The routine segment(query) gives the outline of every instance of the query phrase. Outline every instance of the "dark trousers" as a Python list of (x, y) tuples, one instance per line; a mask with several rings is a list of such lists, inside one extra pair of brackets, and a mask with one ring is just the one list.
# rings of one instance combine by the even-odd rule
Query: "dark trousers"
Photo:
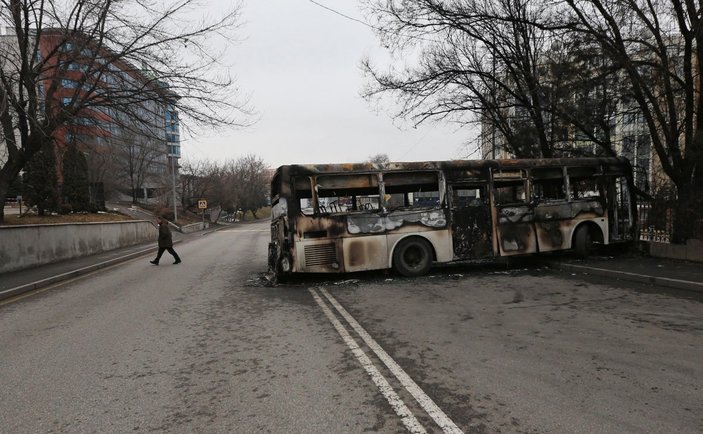
[(161, 257), (166, 250), (173, 256), (176, 261), (180, 261), (180, 258), (176, 252), (172, 247), (159, 247), (158, 251), (157, 256), (154, 261), (158, 263)]

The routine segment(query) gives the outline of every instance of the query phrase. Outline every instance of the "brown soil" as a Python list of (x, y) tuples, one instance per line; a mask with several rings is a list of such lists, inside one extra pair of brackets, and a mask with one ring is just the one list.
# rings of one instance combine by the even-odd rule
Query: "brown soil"
[(18, 225), (41, 224), (72, 223), (99, 222), (122, 221), (133, 219), (123, 214), (103, 213), (95, 214), (87, 213), (89, 214), (77, 214), (59, 215), (43, 216), (31, 215), (19, 217), (18, 215), (5, 215), (5, 219), (4, 223), (0, 223), (0, 225)]

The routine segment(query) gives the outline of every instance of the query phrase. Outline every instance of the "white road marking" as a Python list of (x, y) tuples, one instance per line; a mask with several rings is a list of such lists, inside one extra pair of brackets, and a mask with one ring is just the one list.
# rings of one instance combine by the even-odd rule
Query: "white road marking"
[(225, 229), (227, 230), (222, 230), (218, 232), (224, 232), (228, 233), (235, 232), (270, 232), (270, 229)]
[(463, 433), (458, 427), (409, 376), (380, 346), (357, 322), (328, 292), (324, 287), (317, 288), (327, 299), (332, 306), (340, 313), (366, 344), (371, 349), (396, 377), (406, 389), (441, 428), (446, 433), (450, 433), (454, 434)]
[(393, 389), (386, 379), (373, 364), (373, 363), (359, 346), (354, 339), (321, 298), (312, 288), (308, 288), (311, 294), (352, 352), (363, 367), (404, 424), (408, 431), (420, 434), (427, 433), (423, 427)]

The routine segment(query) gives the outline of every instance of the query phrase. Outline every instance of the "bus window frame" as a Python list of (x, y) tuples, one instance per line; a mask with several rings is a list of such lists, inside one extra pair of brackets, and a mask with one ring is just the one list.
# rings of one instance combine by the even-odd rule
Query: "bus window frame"
[[(535, 205), (550, 205), (570, 202), (569, 182), (565, 167), (533, 167), (529, 171), (530, 192), (531, 190), (530, 201)], [(545, 190), (543, 187), (539, 189), (542, 192), (543, 196), (538, 197), (538, 186), (549, 184), (542, 181), (558, 180), (560, 180), (559, 185), (561, 197), (547, 197), (543, 195)], [(549, 171), (555, 172), (547, 176), (540, 173)], [(553, 187), (557, 187), (557, 183), (554, 183)], [(559, 172), (558, 176), (555, 176), (556, 172)]]
[[(529, 174), (527, 169), (508, 169), (506, 170), (500, 169), (496, 171), (491, 170), (490, 188), (492, 199), (492, 205), (496, 207), (505, 207), (530, 205), (530, 191)], [(496, 183), (500, 184), (502, 182), (513, 182), (522, 184), (524, 198), (519, 201), (501, 202), (500, 197)], [(519, 177), (506, 175), (504, 174), (511, 172), (515, 172), (519, 171), (520, 175)]]
[[(381, 204), (380, 185), (378, 173), (355, 173), (351, 174), (339, 173), (329, 173), (331, 174), (318, 175), (316, 179), (315, 187), (317, 191), (319, 212), (325, 215), (339, 215), (366, 212), (379, 212), (382, 208)], [(368, 202), (360, 206), (359, 198), (375, 198), (376, 206), (366, 207), (373, 202)], [(337, 199), (330, 204), (326, 205), (320, 205), (320, 198), (331, 198), (333, 197)], [(347, 206), (339, 203), (342, 198), (349, 199), (351, 206), (344, 209), (340, 206)]]
[[(446, 193), (447, 187), (444, 173), (440, 170), (428, 170), (424, 171), (401, 171), (385, 172), (382, 180), (384, 211), (388, 213), (399, 211), (416, 211), (445, 208), (447, 206)], [(388, 186), (387, 178), (398, 178), (402, 181), (402, 176), (408, 176), (416, 178), (431, 175), (434, 179), (429, 179), (422, 180), (430, 182), (400, 183), (390, 185), (391, 191), (397, 188), (408, 186), (420, 186), (419, 190), (412, 189), (412, 190), (390, 193), (388, 191)], [(413, 202), (409, 202), (409, 193), (437, 192), (437, 204), (427, 205), (414, 205), (415, 199), (413, 195)], [(403, 205), (399, 206), (394, 206), (391, 202), (392, 195), (399, 195), (403, 194)], [(437, 189), (423, 191), (421, 187), (431, 185)]]
[[(571, 171), (583, 171), (591, 169), (591, 167), (571, 166), (565, 166), (568, 192), (569, 198), (569, 202), (590, 201), (598, 201), (603, 203), (607, 202), (607, 175), (603, 173), (603, 168), (599, 167), (591, 174), (587, 176), (580, 174), (572, 175)], [(578, 180), (593, 180), (596, 189), (590, 191), (595, 191), (599, 195), (593, 196), (575, 197), (573, 189), (576, 185), (572, 182), (572, 178)]]

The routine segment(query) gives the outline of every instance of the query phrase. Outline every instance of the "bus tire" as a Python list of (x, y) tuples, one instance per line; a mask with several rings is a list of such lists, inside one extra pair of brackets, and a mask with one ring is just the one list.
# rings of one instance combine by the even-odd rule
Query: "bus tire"
[(431, 267), (433, 258), (431, 245), (424, 238), (416, 237), (402, 239), (396, 247), (393, 254), (393, 268), (400, 274), (407, 277), (421, 276), (427, 273)]
[(573, 249), (576, 254), (579, 258), (587, 258), (591, 253), (593, 249), (593, 241), (590, 229), (585, 223), (577, 228), (573, 238)]

